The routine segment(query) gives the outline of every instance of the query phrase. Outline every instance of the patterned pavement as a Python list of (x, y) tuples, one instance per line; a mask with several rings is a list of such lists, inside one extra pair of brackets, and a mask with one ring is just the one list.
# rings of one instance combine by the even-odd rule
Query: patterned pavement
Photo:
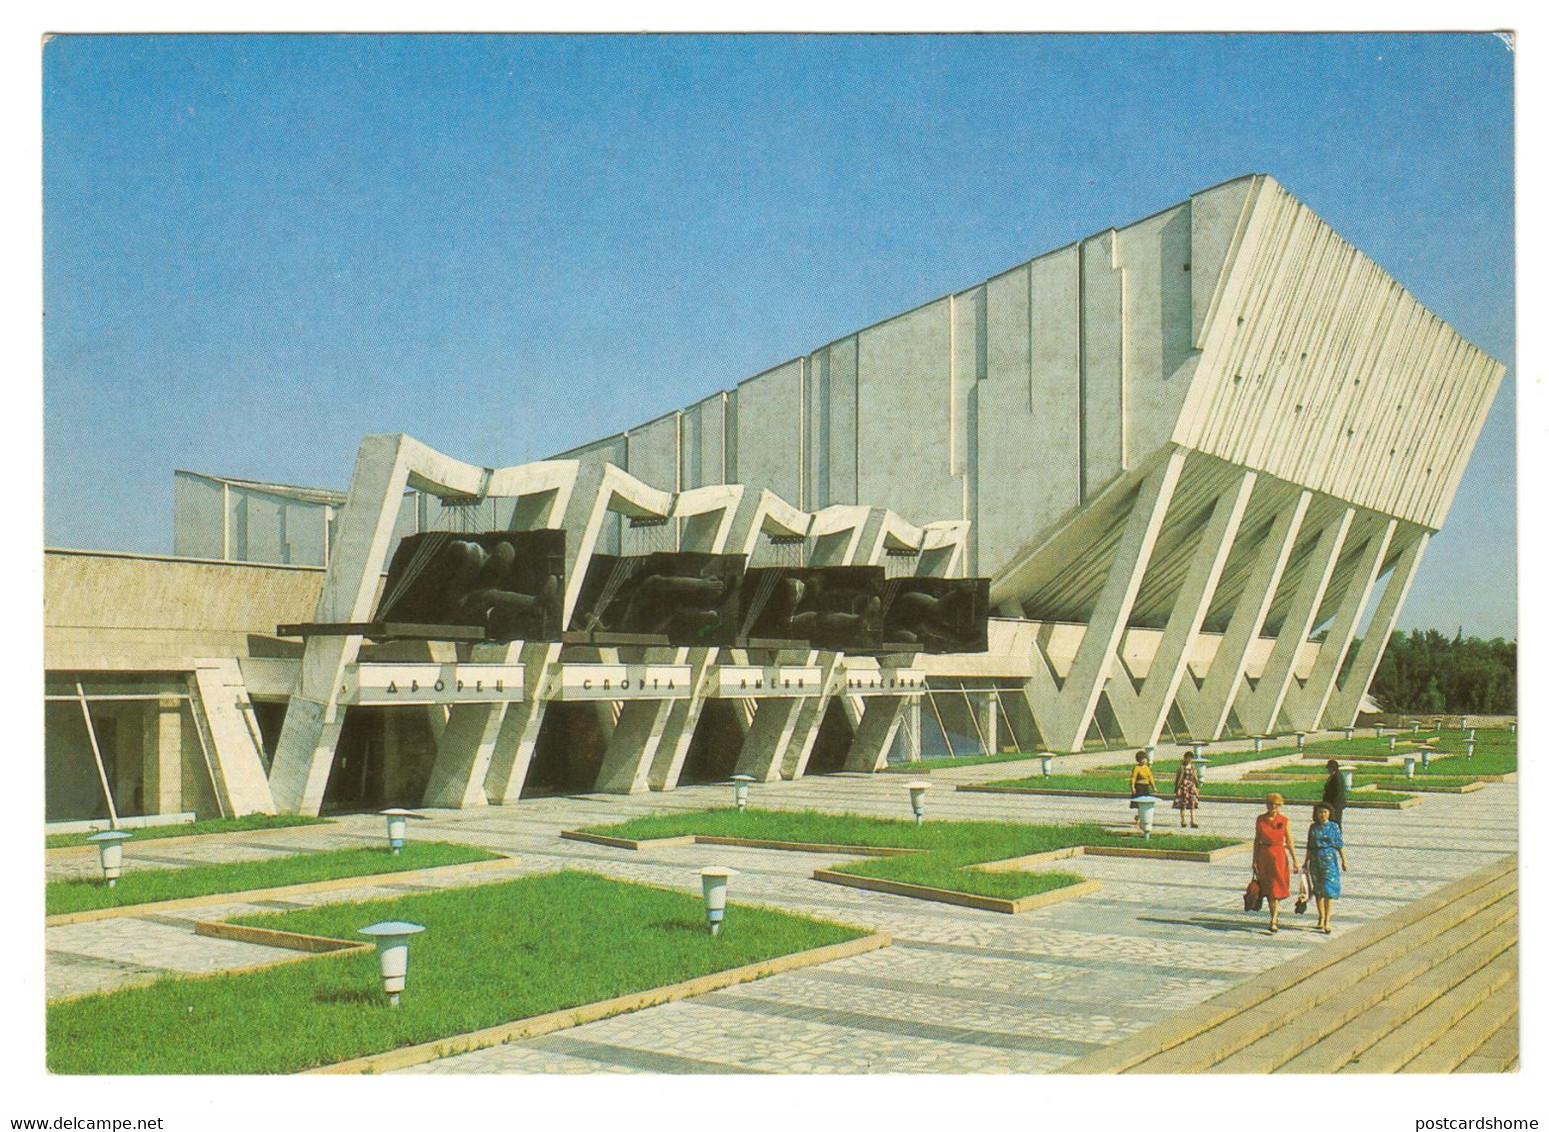
[[(536, 799), (505, 807), (433, 813), (414, 835), (516, 852), (520, 862), (497, 877), (571, 867), (696, 891), (696, 870), (712, 862), (737, 868), (732, 898), (891, 932), (896, 943), (879, 951), (772, 977), (538, 1038), (432, 1062), (408, 1073), (712, 1073), (1043, 1072), (1168, 1016), (1325, 941), (1288, 913), (1277, 937), (1263, 933), (1264, 917), (1244, 915), (1239, 897), (1248, 872), (1245, 854), (1206, 864), (1079, 856), (1060, 865), (1104, 883), (1094, 895), (1011, 917), (813, 882), (811, 869), (846, 857), (710, 846), (628, 851), (560, 840), (558, 830), (652, 812), (699, 809), (728, 802), (730, 788), (704, 785), (662, 794)], [(1466, 795), (1427, 795), (1422, 806), (1402, 811), (1348, 811), (1346, 833), (1351, 872), (1334, 922), (1351, 926), (1379, 917), (1517, 848), (1517, 785), (1512, 781)], [(395, 895), (406, 886), (366, 880), (348, 889), (258, 905), (235, 899), (189, 911), (47, 928), (48, 994), (53, 997), (145, 981), (165, 973), (215, 971), (272, 958), (271, 948), (193, 936), (192, 920), (265, 908)], [(955, 793), (948, 784), (1030, 774), (1033, 763), (958, 768), (933, 774), (926, 818), (1129, 822), (1124, 801)], [(130, 864), (245, 859), (277, 851), (380, 842), (379, 818), (359, 815), (326, 827), (239, 835), (178, 849), (174, 840), (129, 847)], [(905, 779), (895, 775), (837, 775), (755, 786), (753, 805), (907, 816)], [(1209, 804), (1201, 812), (1201, 832), (1249, 836), (1256, 810), (1249, 805)], [(49, 863), (51, 877), (84, 867), (69, 860)], [(1110, 755), (1079, 756), (1069, 765), (1116, 760)]]

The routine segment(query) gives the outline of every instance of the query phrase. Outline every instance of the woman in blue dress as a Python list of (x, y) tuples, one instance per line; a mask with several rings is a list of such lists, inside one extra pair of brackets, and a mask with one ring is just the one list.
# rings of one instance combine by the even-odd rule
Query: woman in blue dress
[(1318, 803), (1314, 811), (1314, 821), (1308, 832), (1305, 857), (1305, 865), (1318, 913), (1317, 930), (1327, 934), (1331, 932), (1330, 922), (1333, 902), (1341, 896), (1341, 873), (1348, 868), (1345, 860), (1341, 826), (1331, 819), (1331, 807), (1325, 803)]

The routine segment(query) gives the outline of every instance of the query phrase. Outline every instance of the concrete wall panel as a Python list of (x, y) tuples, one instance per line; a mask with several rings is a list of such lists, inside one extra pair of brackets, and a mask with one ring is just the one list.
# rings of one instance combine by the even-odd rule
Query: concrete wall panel
[(1125, 291), (1122, 270), (1116, 266), (1116, 245), (1122, 236), (1113, 230), (1081, 243), (1081, 410), (1083, 425), (1083, 496), (1089, 498), (1120, 474), (1127, 465), (1125, 440), (1126, 395), (1124, 365), (1124, 319)]
[(767, 488), (792, 503), (802, 497), (803, 408), (804, 359), (796, 359), (741, 384), (738, 388), (737, 409), (737, 481), (753, 488)]
[(859, 410), (858, 450), (862, 455), (859, 470), (859, 498), (867, 504), (894, 509), (906, 517), (927, 516), (932, 520), (963, 517), (961, 481), (951, 475), (951, 301), (943, 299), (867, 330), (860, 335), (858, 380)]
[(858, 335), (840, 340), (828, 347), (830, 420), (829, 425), (829, 449), (828, 504), (857, 504), (857, 409)]

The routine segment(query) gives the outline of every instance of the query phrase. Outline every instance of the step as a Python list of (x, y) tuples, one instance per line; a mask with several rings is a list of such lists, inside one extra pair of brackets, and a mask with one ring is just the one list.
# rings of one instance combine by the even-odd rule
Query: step
[(1143, 1072), (1174, 1073), (1204, 1071), (1276, 1030), (1288, 1019), (1298, 1019), (1330, 1000), (1365, 985), (1395, 962), (1395, 957), (1420, 950), (1440, 936), (1484, 912), (1497, 908), (1500, 916), (1515, 914), (1515, 881), (1502, 878), (1477, 892), (1478, 900), (1463, 900), (1387, 935), (1376, 945), (1369, 944), (1354, 952), (1335, 956), (1333, 960), (1278, 994), (1271, 1008), (1242, 1010), (1185, 1045), (1158, 1054), (1144, 1063)]
[(1460, 1064), (1454, 1071), (1461, 1073), (1497, 1073), (1508, 1072), (1515, 1068), (1520, 1053), (1519, 1020), (1519, 1004), (1514, 1002), (1502, 1017), (1500, 1026), (1480, 1047)]
[(1518, 974), (1514, 970), (1509, 979), (1493, 991), (1463, 1018), (1401, 1069), (1402, 1073), (1452, 1073), (1501, 1027), (1508, 1014), (1516, 1011), (1520, 990)]
[(1512, 947), (1456, 986), (1451, 993), (1441, 997), (1364, 1051), (1360, 1058), (1338, 1071), (1348, 1073), (1392, 1073), (1400, 1070), (1449, 1031), (1486, 998), (1502, 986), (1516, 979), (1518, 956), (1516, 947)]
[[(1309, 979), (1341, 961), (1405, 931), (1420, 927), (1416, 943), (1434, 937), (1478, 910), (1479, 903), (1492, 903), (1515, 889), (1517, 857), (1510, 854), (1390, 914), (1336, 938), (1277, 967), (1253, 977), (1199, 1005), (1059, 1068), (1060, 1073), (1115, 1073), (1137, 1068), (1145, 1072), (1155, 1071), (1151, 1064), (1159, 1055), (1211, 1031), (1262, 1002)], [(1382, 959), (1366, 964), (1367, 972), (1381, 965)], [(1421, 924), (1432, 919), (1430, 927)]]
[(1386, 980), (1372, 993), (1360, 995), (1360, 1008), (1322, 1036), (1274, 1068), (1277, 1073), (1336, 1073), (1435, 1000), (1516, 943), (1516, 918), (1482, 933), (1479, 938), (1441, 962), (1433, 962), (1396, 992)]

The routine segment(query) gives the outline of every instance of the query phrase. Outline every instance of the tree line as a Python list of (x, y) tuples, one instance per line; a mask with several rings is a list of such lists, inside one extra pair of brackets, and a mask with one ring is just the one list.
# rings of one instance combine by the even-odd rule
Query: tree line
[(1435, 629), (1393, 633), (1371, 685), (1369, 694), (1388, 711), (1439, 714), (1463, 713), (1508, 714), (1516, 713), (1516, 640), (1465, 638), (1460, 630), (1451, 639)]

